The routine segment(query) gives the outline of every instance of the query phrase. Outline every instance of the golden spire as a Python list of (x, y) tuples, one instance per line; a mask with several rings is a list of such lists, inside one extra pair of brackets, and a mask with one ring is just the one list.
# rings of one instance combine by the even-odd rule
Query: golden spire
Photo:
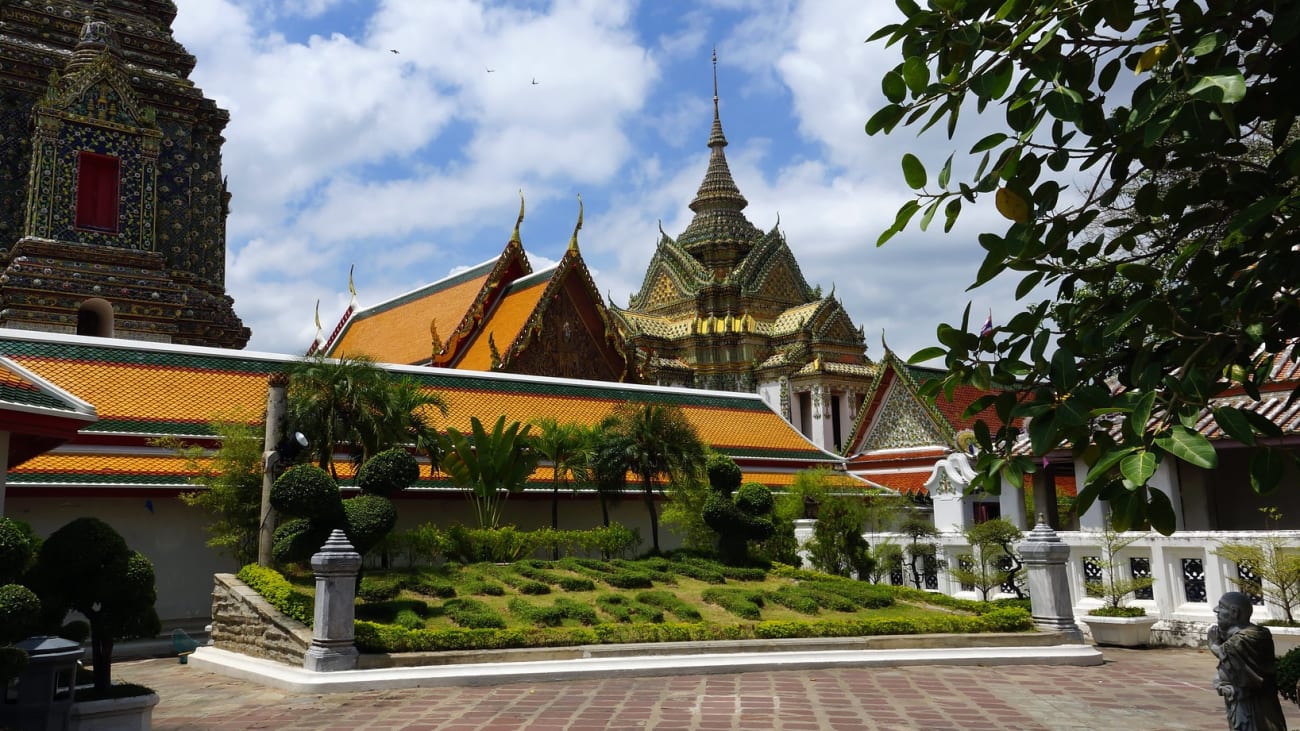
[(578, 252), (578, 242), (577, 235), (583, 224), (583, 204), (580, 192), (577, 196), (579, 204), (579, 214), (569, 245), (569, 251)]
[(355, 309), (357, 305), (357, 295), (354, 283), (353, 276), (355, 264), (351, 265), (349, 270), (348, 287), (351, 297), (350, 308)]
[(443, 351), (443, 345), (436, 326), (436, 318), (431, 318), (429, 329), (430, 330), (432, 356), (435, 358)]
[(315, 309), (315, 318), (316, 334), (315, 341), (318, 347), (324, 346), (324, 340), (322, 327), (320, 319), (319, 310), (320, 300), (317, 298)]
[(525, 212), (525, 207), (524, 196), (521, 189), (519, 190), (520, 202), (520, 207), (517, 219), (510, 241), (514, 243), (521, 243), (520, 232), (520, 226), (524, 220)]

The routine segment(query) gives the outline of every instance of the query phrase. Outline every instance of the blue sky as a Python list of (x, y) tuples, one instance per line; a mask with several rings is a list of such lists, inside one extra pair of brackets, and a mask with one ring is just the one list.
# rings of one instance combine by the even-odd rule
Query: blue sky
[(315, 335), (315, 304), (328, 331), (348, 304), (348, 269), (352, 268), (360, 305), (371, 305), (497, 255), (510, 237), (522, 188), (528, 206), (521, 237), (536, 269), (560, 258), (574, 226), (580, 193), (586, 206), (580, 245), (598, 286), (620, 306), (638, 288), (658, 236), (659, 221), (675, 237), (690, 220), (689, 204), (706, 170), (712, 109), (712, 48), (717, 46), (721, 112), (733, 177), (750, 203), (746, 215), (762, 230), (779, 223), (809, 282), (835, 292), (869, 340), (868, 356), (879, 357), (881, 332), (903, 356), (932, 343), (939, 322), (957, 322), (968, 301), (980, 323), (988, 309), (1011, 316), (1011, 281), (967, 293), (982, 254), (974, 235), (998, 224), (991, 199), (967, 210), (953, 233), (908, 231), (878, 250), (874, 242), (910, 193), (903, 184), (898, 158), (909, 149), (937, 168), (951, 151), (964, 152), (982, 132), (973, 129), (955, 141), (901, 131), (888, 138), (868, 138), (862, 124), (882, 102), (878, 78), (898, 61), (896, 50), (862, 43), (877, 27), (894, 20), (892, 3), (855, 0), (664, 2), (589, 0), (483, 3), (466, 0), (183, 0), (173, 30), (199, 62), (190, 78), (232, 115), (222, 159), (233, 197), (228, 233), (227, 288), (253, 335), (250, 349), (301, 354)]

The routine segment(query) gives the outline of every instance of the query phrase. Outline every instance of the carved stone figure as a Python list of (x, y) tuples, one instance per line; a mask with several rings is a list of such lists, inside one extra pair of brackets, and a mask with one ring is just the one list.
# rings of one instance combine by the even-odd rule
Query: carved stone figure
[(1240, 592), (1226, 592), (1214, 608), (1218, 624), (1210, 627), (1207, 637), (1209, 649), (1219, 660), (1213, 687), (1224, 699), (1229, 728), (1233, 731), (1286, 731), (1286, 724), (1277, 694), (1274, 646), (1269, 629), (1250, 623), (1252, 608), (1250, 597)]

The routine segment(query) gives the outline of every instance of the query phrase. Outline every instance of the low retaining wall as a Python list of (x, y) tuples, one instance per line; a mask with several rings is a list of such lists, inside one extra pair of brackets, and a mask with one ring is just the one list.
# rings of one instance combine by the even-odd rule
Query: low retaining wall
[(212, 644), (219, 648), (247, 655), (264, 658), (301, 667), (312, 637), (311, 629), (299, 622), (283, 615), (252, 589), (231, 574), (215, 574), (212, 598)]

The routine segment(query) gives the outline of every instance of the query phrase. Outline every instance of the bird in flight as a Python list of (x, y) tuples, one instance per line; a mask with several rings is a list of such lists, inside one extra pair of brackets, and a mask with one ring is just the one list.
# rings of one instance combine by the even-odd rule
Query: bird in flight
[(495, 72), (495, 69), (490, 69), (492, 68), (485, 67), (487, 73), (491, 73)]
[(390, 49), (390, 52), (394, 54), (399, 54), (399, 51), (395, 49)]
[(534, 77), (532, 80), (532, 85), (537, 85), (539, 84)]

